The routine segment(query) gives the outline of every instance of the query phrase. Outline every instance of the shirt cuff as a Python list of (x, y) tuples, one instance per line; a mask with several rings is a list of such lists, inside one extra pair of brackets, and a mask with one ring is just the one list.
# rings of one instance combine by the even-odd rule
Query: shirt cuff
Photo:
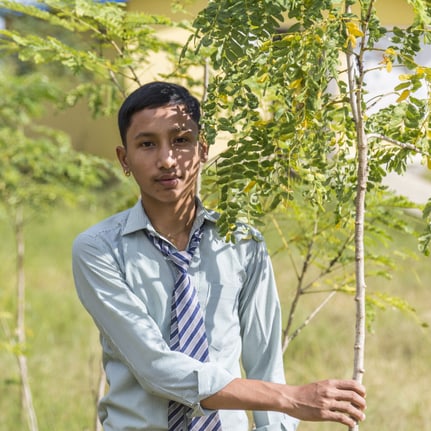
[(214, 410), (203, 409), (199, 402), (216, 393), (230, 383), (235, 377), (223, 368), (216, 364), (207, 362), (203, 364), (201, 368), (195, 371), (197, 373), (198, 385), (198, 395), (199, 401), (191, 406), (190, 416), (194, 417), (197, 416), (205, 416), (211, 414)]
[(268, 411), (261, 411), (257, 412), (253, 412), (255, 421), (258, 425), (260, 421), (261, 425), (253, 429), (253, 431), (295, 431), (299, 424), (299, 420), (288, 415), (278, 412)]
[(283, 423), (278, 423), (267, 425), (262, 427), (254, 428), (253, 431), (294, 431), (296, 430), (299, 423), (299, 421), (291, 421), (293, 422)]

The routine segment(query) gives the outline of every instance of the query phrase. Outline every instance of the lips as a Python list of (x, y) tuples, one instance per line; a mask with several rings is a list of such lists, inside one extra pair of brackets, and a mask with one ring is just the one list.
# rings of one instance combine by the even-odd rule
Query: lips
[(168, 188), (172, 188), (176, 186), (178, 184), (179, 178), (175, 175), (165, 175), (158, 177), (156, 180), (156, 182), (163, 186)]

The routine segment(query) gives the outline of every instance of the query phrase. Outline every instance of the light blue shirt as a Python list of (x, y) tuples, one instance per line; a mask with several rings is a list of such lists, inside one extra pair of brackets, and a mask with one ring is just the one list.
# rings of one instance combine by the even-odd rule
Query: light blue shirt
[[(80, 299), (98, 327), (103, 351), (103, 361), (109, 386), (109, 390), (99, 404), (99, 416), (105, 431), (124, 431), (167, 430), (167, 411), (169, 399), (175, 400), (192, 408), (192, 415), (204, 415), (210, 412), (200, 407), (200, 401), (218, 391), (244, 372), (247, 378), (285, 383), (281, 347), (281, 328), (280, 307), (273, 272), (264, 241), (257, 231), (252, 238), (238, 233), (236, 242), (227, 242), (219, 236), (216, 225), (217, 214), (203, 208), (199, 200), (197, 213), (192, 232), (204, 223), (203, 237), (193, 257), (189, 271), (203, 310), (209, 346), (210, 362), (202, 363), (179, 352), (169, 350), (169, 343), (171, 296), (175, 280), (175, 269), (148, 239), (144, 229), (155, 232), (139, 201), (134, 207), (113, 216), (92, 227), (77, 237), (73, 247), (73, 269), (76, 287)], [(255, 428), (262, 431), (294, 431), (298, 421), (282, 413), (261, 411), (253, 413)], [(220, 410), (223, 431), (247, 431), (249, 427), (247, 415), (244, 411)]]

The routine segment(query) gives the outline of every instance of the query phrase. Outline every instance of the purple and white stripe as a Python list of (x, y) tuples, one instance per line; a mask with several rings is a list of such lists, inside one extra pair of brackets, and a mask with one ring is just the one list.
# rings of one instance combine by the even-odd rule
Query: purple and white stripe
[[(189, 247), (186, 251), (179, 251), (162, 239), (147, 232), (154, 244), (167, 258), (173, 262), (178, 273), (173, 292), (171, 309), (170, 350), (180, 351), (202, 362), (208, 361), (209, 357), (207, 336), (205, 330), (203, 315), (198, 299), (196, 290), (193, 286), (188, 271), (192, 258), (202, 236), (202, 227), (192, 235)], [(221, 431), (221, 423), (217, 411), (207, 416), (188, 418), (187, 414), (191, 408), (177, 402), (170, 400), (168, 410), (168, 425), (169, 431)]]

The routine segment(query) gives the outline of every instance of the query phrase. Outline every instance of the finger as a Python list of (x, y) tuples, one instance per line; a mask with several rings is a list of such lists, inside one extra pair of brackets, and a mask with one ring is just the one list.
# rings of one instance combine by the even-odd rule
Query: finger
[(355, 406), (348, 402), (337, 402), (331, 410), (336, 411), (348, 416), (353, 419), (357, 421), (361, 421), (365, 419), (365, 415), (362, 411)]
[(336, 384), (337, 389), (344, 390), (348, 390), (353, 391), (364, 397), (366, 394), (366, 390), (364, 386), (360, 383), (353, 380), (338, 380)]
[(364, 397), (352, 391), (343, 391), (336, 396), (336, 400), (341, 401), (347, 401), (355, 406), (361, 410), (365, 410), (366, 406), (366, 401)]
[(340, 423), (345, 425), (351, 428), (352, 428), (358, 423), (353, 418), (341, 412), (337, 411), (329, 411), (324, 419), (326, 421), (328, 421)]

